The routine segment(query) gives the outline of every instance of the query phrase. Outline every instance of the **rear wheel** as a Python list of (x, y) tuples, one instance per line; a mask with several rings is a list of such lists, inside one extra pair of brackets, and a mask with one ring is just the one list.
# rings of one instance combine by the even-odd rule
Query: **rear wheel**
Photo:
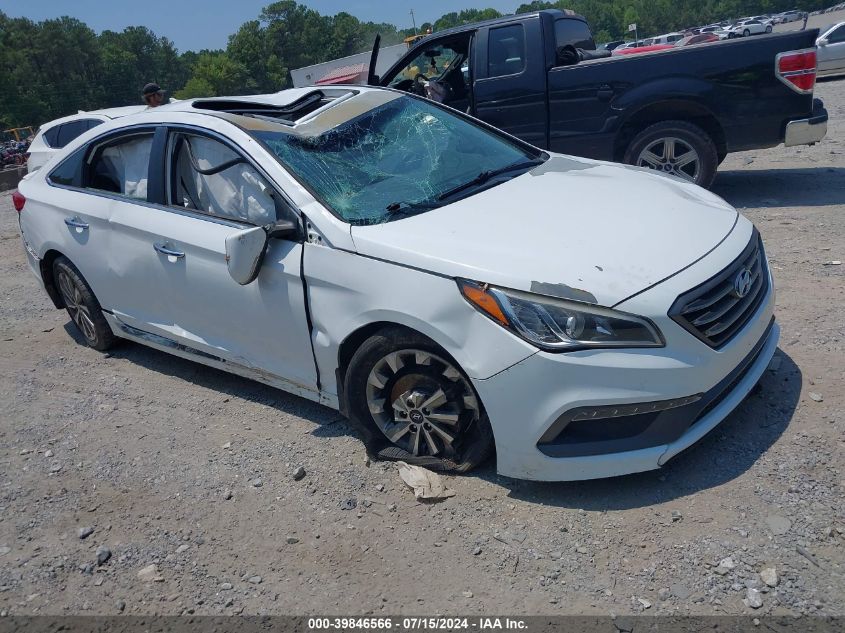
[(767, 25), (766, 28), (766, 33), (772, 33), (773, 28), (772, 25)]
[(352, 357), (346, 373), (344, 389), (350, 419), (361, 431), (370, 453), (381, 459), (400, 460), (437, 470), (451, 472), (466, 472), (483, 462), (493, 451), (493, 437), (485, 413), (469, 380), (443, 350), (424, 337), (403, 328), (386, 328), (365, 341)]
[(667, 121), (654, 124), (644, 129), (633, 138), (624, 154), (624, 162), (673, 175), (706, 188), (710, 187), (714, 179), (719, 161), (716, 146), (708, 134), (698, 126), (684, 121)]
[(53, 271), (54, 279), (63, 300), (66, 310), (89, 346), (100, 351), (105, 351), (112, 347), (117, 340), (103, 316), (101, 307), (88, 284), (78, 270), (67, 258), (60, 256), (53, 262)]
[(749, 29), (744, 29), (743, 32), (743, 36), (746, 37), (750, 36), (750, 34), (751, 34)]

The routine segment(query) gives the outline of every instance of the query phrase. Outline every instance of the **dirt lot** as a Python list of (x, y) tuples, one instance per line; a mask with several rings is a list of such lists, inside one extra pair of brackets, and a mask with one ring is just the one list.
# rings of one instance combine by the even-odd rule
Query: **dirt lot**
[[(845, 234), (845, 80), (819, 84), (832, 118), (827, 140), (812, 148), (769, 150), (729, 156), (714, 189), (754, 220), (765, 238), (778, 289), (777, 314), (783, 330), (780, 349), (758, 390), (720, 427), (661, 471), (603, 481), (555, 484), (523, 483), (498, 477), (491, 463), (472, 475), (447, 480), (458, 495), (437, 505), (417, 504), (390, 464), (366, 463), (363, 447), (336, 413), (296, 397), (129, 343), (105, 356), (81, 345), (64, 312), (54, 310), (26, 267), (9, 193), (0, 196), (0, 610), (4, 614), (138, 613), (279, 614), (632, 613), (753, 614), (845, 613), (845, 462), (843, 458), (845, 326), (845, 266)], [(747, 604), (749, 590), (763, 605), (755, 610)], [(301, 465), (308, 474), (297, 482), (291, 473)]]

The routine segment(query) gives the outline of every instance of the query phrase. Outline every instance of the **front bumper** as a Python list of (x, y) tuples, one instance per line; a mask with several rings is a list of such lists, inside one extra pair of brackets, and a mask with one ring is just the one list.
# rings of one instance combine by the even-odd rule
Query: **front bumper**
[[(498, 473), (516, 478), (551, 481), (603, 478), (655, 469), (694, 443), (721, 422), (745, 398), (763, 374), (778, 344), (779, 328), (773, 321), (774, 289), (770, 278), (766, 294), (752, 317), (728, 343), (716, 350), (696, 338), (667, 316), (656, 321), (668, 342), (665, 348), (588, 350), (563, 354), (539, 352), (491, 378), (473, 381), (488, 413), (496, 441)], [(736, 230), (717, 251), (676, 276), (621, 304), (619, 309), (645, 315), (656, 304), (668, 305), (674, 297), (712, 276), (714, 268), (727, 264), (743, 249), (750, 236), (746, 230)], [(559, 440), (561, 426), (568, 432), (573, 418), (585, 422), (575, 430), (576, 439)]]
[(820, 99), (814, 99), (813, 104), (813, 111), (811, 117), (804, 119), (794, 120), (787, 123), (785, 131), (784, 146), (789, 147), (803, 145), (811, 145), (820, 141), (825, 137), (827, 130), (828, 114)]

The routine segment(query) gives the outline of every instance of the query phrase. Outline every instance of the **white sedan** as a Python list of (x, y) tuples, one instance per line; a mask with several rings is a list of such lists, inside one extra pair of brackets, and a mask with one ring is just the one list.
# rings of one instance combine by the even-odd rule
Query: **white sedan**
[(817, 43), (818, 76), (827, 76), (845, 74), (845, 22), (841, 22), (821, 30)]
[(759, 34), (771, 33), (773, 28), (771, 23), (766, 23), (757, 19), (749, 19), (737, 23), (726, 29), (729, 38), (742, 37), (746, 37)]
[[(544, 152), (446, 107), (392, 90), (341, 86), (290, 90), (271, 95), (191, 100), (105, 123), (85, 133), (22, 182), (13, 197), (29, 264), (58, 309), (65, 308), (91, 348), (106, 350), (122, 338), (278, 387), (342, 411), (360, 432), (371, 454), (454, 472), (467, 471), (495, 451), (500, 474), (536, 480), (577, 480), (657, 469), (720, 423), (754, 387), (775, 351), (779, 330), (773, 318), (774, 291), (760, 237), (752, 224), (722, 199), (688, 182), (650, 170)], [(671, 173), (674, 152), (666, 151), (664, 172)]]

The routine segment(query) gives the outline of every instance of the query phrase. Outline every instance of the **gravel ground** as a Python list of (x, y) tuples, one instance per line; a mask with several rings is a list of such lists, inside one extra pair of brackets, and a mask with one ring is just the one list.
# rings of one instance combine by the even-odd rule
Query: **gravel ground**
[[(777, 314), (783, 329), (780, 349), (757, 390), (720, 427), (660, 471), (602, 481), (553, 484), (522, 483), (497, 476), (491, 463), (469, 476), (447, 478), (457, 495), (440, 504), (420, 505), (400, 481), (393, 464), (367, 463), (363, 447), (337, 413), (285, 393), (130, 343), (105, 356), (81, 345), (64, 312), (54, 310), (26, 267), (9, 193), (0, 196), (0, 567), (0, 613), (5, 614), (315, 614), (409, 614), (502, 613), (525, 614), (667, 614), (843, 614), (845, 540), (843, 435), (845, 402), (843, 386), (845, 267), (828, 262), (845, 260), (845, 81), (821, 83), (817, 90), (832, 114), (828, 138), (816, 147), (732, 154), (723, 165), (714, 190), (753, 219), (765, 238), (778, 289)], [(301, 465), (306, 475), (297, 481), (292, 474)]]

